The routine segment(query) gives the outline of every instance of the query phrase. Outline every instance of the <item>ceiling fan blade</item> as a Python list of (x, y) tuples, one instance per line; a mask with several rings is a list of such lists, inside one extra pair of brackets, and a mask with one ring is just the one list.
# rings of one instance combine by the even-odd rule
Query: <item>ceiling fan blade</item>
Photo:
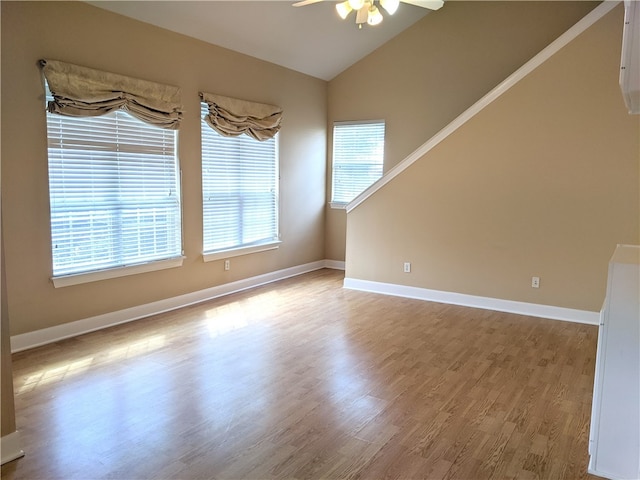
[(368, 2), (365, 2), (365, 5), (357, 11), (356, 16), (356, 24), (360, 24), (367, 23), (370, 5)]
[(416, 6), (433, 10), (437, 10), (441, 8), (444, 4), (444, 0), (399, 0), (403, 3), (411, 4)]
[(303, 1), (299, 1), (293, 4), (294, 7), (297, 7), (304, 6), (320, 2), (324, 1), (322, 0), (301, 0)]

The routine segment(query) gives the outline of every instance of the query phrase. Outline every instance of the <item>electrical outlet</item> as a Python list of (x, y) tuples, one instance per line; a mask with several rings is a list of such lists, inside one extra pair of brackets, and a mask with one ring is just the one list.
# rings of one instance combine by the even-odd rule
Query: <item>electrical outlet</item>
[(224, 269), (225, 271), (229, 271), (230, 269), (230, 260), (225, 260), (224, 263)]
[(403, 268), (404, 273), (410, 273), (411, 271), (411, 263), (409, 262), (405, 262)]
[(533, 276), (531, 282), (531, 287), (534, 288), (539, 288), (540, 284), (540, 279), (541, 278)]

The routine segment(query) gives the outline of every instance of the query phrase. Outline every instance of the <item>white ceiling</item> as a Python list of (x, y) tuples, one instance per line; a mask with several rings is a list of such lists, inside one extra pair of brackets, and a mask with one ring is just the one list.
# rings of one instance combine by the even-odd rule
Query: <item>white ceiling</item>
[(384, 20), (380, 25), (356, 28), (354, 11), (346, 20), (340, 19), (335, 10), (335, 1), (326, 1), (302, 7), (292, 7), (293, 1), (281, 0), (275, 1), (219, 0), (197, 1), (122, 1), (101, 0), (88, 2), (98, 7), (270, 62), (325, 80), (329, 80), (404, 30), (427, 14), (430, 10), (402, 3), (392, 17), (383, 12)]

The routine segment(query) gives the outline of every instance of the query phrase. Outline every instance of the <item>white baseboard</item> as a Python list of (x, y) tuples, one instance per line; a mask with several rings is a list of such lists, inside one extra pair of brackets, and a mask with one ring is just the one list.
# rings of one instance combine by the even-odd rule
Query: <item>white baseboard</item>
[(553, 306), (476, 296), (401, 285), (362, 280), (351, 278), (345, 278), (344, 287), (350, 289), (436, 302), (510, 313), (594, 325), (599, 325), (600, 313)]
[(344, 271), (345, 269), (345, 263), (344, 261), (332, 260), (325, 260), (325, 268), (340, 270)]
[[(322, 260), (265, 274), (154, 302), (67, 323), (10, 337), (12, 352), (17, 352), (98, 330), (191, 305), (284, 279), (324, 268), (344, 270), (345, 262), (333, 260)], [(533, 316), (595, 325), (599, 324), (599, 312), (593, 312), (498, 299), (391, 284), (348, 278), (344, 278), (344, 288), (437, 302)]]
[(16, 431), (12, 433), (1, 437), (0, 440), (1, 464), (3, 465), (8, 462), (12, 461), (24, 456), (24, 452), (21, 448), (20, 433)]
[(324, 268), (340, 269), (340, 263), (344, 270), (344, 262), (339, 262), (330, 260), (321, 260), (264, 274), (190, 293), (142, 305), (100, 315), (10, 337), (12, 352), (17, 352), (98, 330), (202, 302), (280, 280), (299, 275)]

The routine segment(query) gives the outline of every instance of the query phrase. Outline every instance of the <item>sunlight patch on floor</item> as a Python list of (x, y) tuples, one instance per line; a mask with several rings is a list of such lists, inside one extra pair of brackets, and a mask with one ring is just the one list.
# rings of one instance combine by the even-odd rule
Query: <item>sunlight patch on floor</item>
[(241, 329), (270, 317), (279, 307), (280, 296), (275, 292), (269, 292), (253, 297), (218, 306), (205, 312), (207, 329), (211, 338), (215, 338), (230, 332)]
[(59, 363), (37, 371), (25, 377), (23, 383), (16, 390), (17, 395), (27, 393), (41, 386), (61, 381), (81, 373), (93, 366), (108, 364), (116, 361), (139, 356), (163, 347), (166, 343), (166, 335), (153, 335), (140, 340), (134, 341), (119, 347), (98, 352), (93, 355), (86, 356), (70, 362)]

